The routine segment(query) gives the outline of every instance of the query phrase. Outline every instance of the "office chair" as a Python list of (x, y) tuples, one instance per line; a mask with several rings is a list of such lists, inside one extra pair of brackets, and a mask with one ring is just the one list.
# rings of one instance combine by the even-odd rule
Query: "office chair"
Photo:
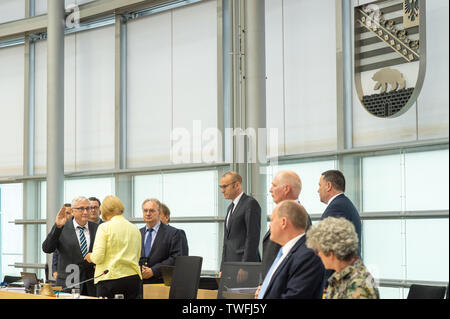
[(446, 291), (446, 287), (431, 286), (414, 284), (410, 286), (410, 289), (408, 294), (407, 299), (443, 299), (445, 296)]
[(173, 271), (172, 281), (169, 294), (169, 299), (196, 299), (198, 290), (201, 271), (202, 263), (203, 258), (195, 256), (177, 256), (175, 260), (175, 267)]

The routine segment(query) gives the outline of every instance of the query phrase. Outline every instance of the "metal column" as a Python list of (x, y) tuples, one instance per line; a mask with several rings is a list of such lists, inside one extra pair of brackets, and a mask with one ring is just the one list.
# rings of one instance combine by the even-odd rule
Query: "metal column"
[(252, 141), (246, 145), (251, 149), (247, 149), (247, 154), (253, 150), (256, 143), (256, 154), (246, 158), (251, 160), (248, 172), (249, 189), (252, 196), (258, 201), (261, 206), (262, 211), (261, 222), (261, 230), (262, 236), (266, 231), (266, 218), (267, 212), (266, 203), (267, 191), (265, 170), (267, 147), (267, 136), (265, 132), (266, 124), (266, 74), (265, 43), (265, 2), (260, 0), (245, 0), (245, 23), (246, 27), (245, 32), (245, 56), (246, 74), (245, 78), (246, 98), (246, 125), (247, 129), (254, 129), (258, 140)]
[(47, 154), (47, 231), (49, 231), (55, 222), (56, 215), (63, 203), (64, 185), (64, 40), (65, 16), (64, 1), (56, 0), (48, 0), (48, 11), (47, 66)]

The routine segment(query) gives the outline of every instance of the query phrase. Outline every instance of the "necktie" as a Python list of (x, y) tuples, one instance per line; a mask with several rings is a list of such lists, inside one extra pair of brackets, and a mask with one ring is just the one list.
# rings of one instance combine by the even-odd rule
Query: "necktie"
[(147, 232), (149, 232), (145, 242), (145, 257), (148, 257), (149, 254), (151, 249), (152, 237), (152, 233), (154, 230), (153, 228), (149, 228), (148, 227)]
[(275, 259), (265, 278), (258, 295), (258, 299), (263, 299), (265, 293), (271, 280), (273, 273), (278, 262), (282, 255), (282, 250), (280, 247), (278, 254)]
[(79, 226), (77, 226), (77, 230), (78, 228), (80, 232), (80, 247), (83, 258), (87, 255), (88, 251), (86, 238), (84, 233), (85, 227)]
[(234, 208), (234, 202), (232, 202), (230, 206), (229, 212), (228, 215), (226, 225), (228, 230), (229, 226), (229, 221), (231, 217), (232, 212)]

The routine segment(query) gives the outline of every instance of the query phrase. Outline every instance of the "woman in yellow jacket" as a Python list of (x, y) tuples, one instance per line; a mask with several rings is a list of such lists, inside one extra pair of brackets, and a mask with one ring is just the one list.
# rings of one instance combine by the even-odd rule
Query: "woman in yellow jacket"
[(85, 260), (96, 264), (95, 271), (95, 279), (94, 284), (96, 284), (98, 297), (114, 298), (115, 295), (122, 294), (125, 299), (139, 299), (142, 277), (139, 265), (139, 260), (141, 249), (141, 235), (139, 229), (122, 216), (124, 210), (124, 206), (118, 197), (112, 196), (107, 196), (103, 201), (100, 207), (101, 213), (103, 218), (106, 222), (99, 225), (94, 244), (92, 253), (86, 255)]

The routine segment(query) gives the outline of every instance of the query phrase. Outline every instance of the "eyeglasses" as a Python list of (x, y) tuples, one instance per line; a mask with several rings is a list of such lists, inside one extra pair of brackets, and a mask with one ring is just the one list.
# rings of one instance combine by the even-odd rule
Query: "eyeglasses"
[(152, 213), (159, 212), (157, 210), (153, 209), (143, 209), (143, 212), (146, 213)]
[(219, 185), (219, 188), (224, 189), (233, 184), (237, 182), (235, 180), (234, 182), (224, 185)]
[(81, 211), (85, 211), (83, 210), (87, 211), (90, 211), (90, 207), (74, 207), (73, 209)]

